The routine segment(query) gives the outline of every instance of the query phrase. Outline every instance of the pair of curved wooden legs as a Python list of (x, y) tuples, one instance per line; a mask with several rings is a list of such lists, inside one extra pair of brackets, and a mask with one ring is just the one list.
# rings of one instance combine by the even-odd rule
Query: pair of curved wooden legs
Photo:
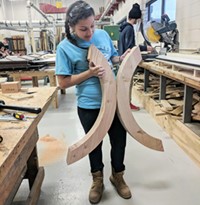
[(132, 75), (140, 61), (142, 61), (140, 51), (138, 47), (134, 47), (131, 51), (125, 58), (120, 66), (117, 76), (117, 81), (116, 81), (112, 71), (108, 62), (100, 51), (93, 45), (89, 48), (88, 59), (96, 65), (101, 65), (105, 68), (106, 72), (105, 76), (100, 80), (101, 84), (102, 92), (102, 102), (100, 111), (97, 119), (95, 123), (89, 132), (79, 141), (68, 148), (67, 160), (67, 164), (71, 164), (77, 161), (87, 155), (101, 142), (108, 131), (112, 123), (116, 110), (117, 108), (118, 115), (122, 124), (130, 135), (139, 142), (145, 146), (158, 151), (164, 151), (162, 141), (147, 134), (137, 123), (132, 114), (129, 104), (129, 95), (130, 83), (132, 79)]

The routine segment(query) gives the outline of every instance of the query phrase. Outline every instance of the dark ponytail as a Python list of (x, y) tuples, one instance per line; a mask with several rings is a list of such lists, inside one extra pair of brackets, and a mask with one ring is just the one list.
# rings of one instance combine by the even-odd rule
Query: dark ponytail
[(65, 24), (65, 30), (66, 36), (69, 41), (74, 44), (76, 44), (76, 42), (74, 38), (72, 36), (70, 30), (69, 23), (66, 19)]

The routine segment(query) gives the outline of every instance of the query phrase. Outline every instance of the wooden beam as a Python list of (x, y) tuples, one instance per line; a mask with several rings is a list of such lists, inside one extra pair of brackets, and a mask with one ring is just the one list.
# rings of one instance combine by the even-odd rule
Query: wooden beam
[(107, 60), (103, 55), (96, 47), (92, 45), (89, 49), (88, 58), (91, 61), (96, 65), (101, 65), (105, 68), (106, 72), (104, 77), (100, 80), (102, 91), (102, 102), (100, 112), (97, 119), (95, 123), (89, 132), (79, 141), (68, 148), (67, 160), (67, 164), (70, 164), (75, 162), (87, 155), (101, 142), (108, 131), (112, 123), (115, 114), (116, 108), (116, 82), (114, 76), (114, 75)]
[(142, 144), (147, 147), (158, 151), (163, 151), (164, 149), (163, 148), (162, 141), (151, 136), (144, 131), (137, 123), (133, 115), (132, 114), (130, 107), (130, 97), (129, 95), (130, 83), (132, 79), (132, 76), (135, 70), (142, 59), (140, 51), (138, 47), (134, 47), (131, 51), (125, 58), (122, 63), (119, 69), (117, 76), (117, 104), (118, 114), (121, 121), (121, 122), (132, 137)]

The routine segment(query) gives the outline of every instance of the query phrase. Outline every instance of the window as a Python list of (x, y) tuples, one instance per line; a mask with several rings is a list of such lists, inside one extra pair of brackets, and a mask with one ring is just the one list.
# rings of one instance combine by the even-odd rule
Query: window
[(168, 15), (171, 21), (174, 21), (176, 16), (176, 0), (165, 0), (164, 5), (164, 13)]
[(149, 20), (153, 20), (160, 21), (161, 19), (161, 15), (166, 14), (169, 16), (170, 20), (171, 21), (175, 20), (176, 8), (176, 0), (150, 0), (146, 5), (148, 12), (148, 22)]
[(149, 10), (149, 18), (150, 16), (149, 20), (160, 20), (161, 15), (162, 13), (161, 14), (161, 9), (160, 9), (162, 4), (162, 0), (158, 0), (156, 1), (151, 4), (150, 3)]

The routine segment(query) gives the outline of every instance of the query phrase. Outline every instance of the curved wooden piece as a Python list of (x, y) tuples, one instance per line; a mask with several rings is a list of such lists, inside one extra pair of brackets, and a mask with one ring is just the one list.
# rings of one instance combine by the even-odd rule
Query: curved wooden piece
[(113, 73), (108, 62), (104, 57), (102, 53), (93, 45), (89, 47), (88, 59), (91, 61), (96, 65), (102, 65), (106, 70), (104, 77), (100, 80), (102, 92), (102, 102), (99, 114), (97, 119), (95, 123), (89, 132), (79, 141), (68, 148), (67, 163), (68, 164), (70, 164), (75, 162), (87, 155), (101, 142), (108, 131), (112, 123), (115, 114), (116, 108), (116, 81)]
[(129, 95), (130, 83), (132, 79), (132, 76), (137, 66), (140, 62), (142, 60), (139, 48), (138, 47), (134, 47), (131, 51), (125, 58), (122, 63), (119, 69), (117, 76), (117, 107), (118, 115), (120, 119), (122, 124), (132, 137), (142, 144), (147, 147), (158, 151), (163, 151), (164, 149), (163, 148), (162, 141), (151, 136), (141, 129), (141, 128), (137, 123), (132, 114), (130, 106), (130, 97)]

